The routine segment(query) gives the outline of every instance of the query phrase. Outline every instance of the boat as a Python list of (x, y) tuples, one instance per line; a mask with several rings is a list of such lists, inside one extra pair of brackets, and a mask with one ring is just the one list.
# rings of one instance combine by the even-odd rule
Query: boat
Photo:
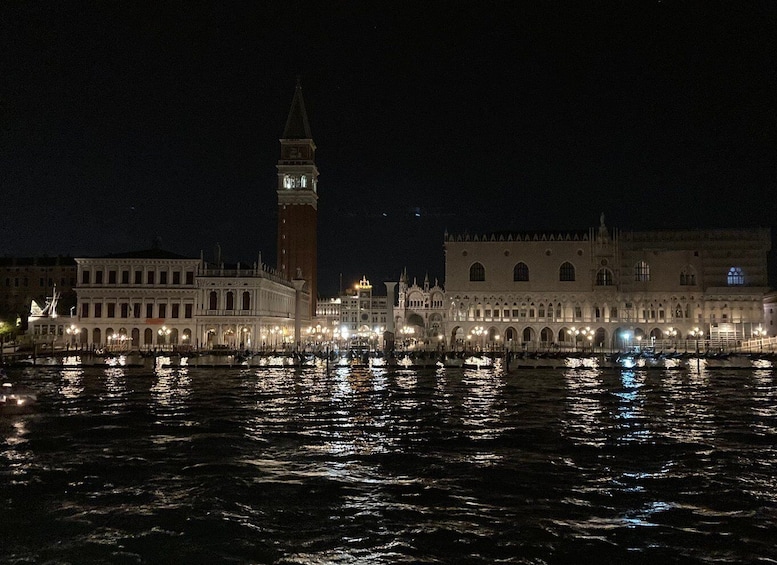
[(37, 400), (36, 395), (16, 389), (12, 384), (7, 382), (2, 384), (2, 390), (0, 393), (0, 415), (13, 415), (30, 413), (34, 411)]

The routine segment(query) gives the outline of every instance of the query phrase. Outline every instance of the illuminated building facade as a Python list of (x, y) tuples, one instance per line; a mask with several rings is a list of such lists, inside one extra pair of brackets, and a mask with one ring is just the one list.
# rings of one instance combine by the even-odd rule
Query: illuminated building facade
[(767, 287), (767, 254), (771, 246), (768, 229), (683, 230), (673, 231), (623, 231), (607, 229), (602, 216), (599, 228), (578, 232), (527, 233), (498, 233), (479, 236), (445, 234), (446, 269), (447, 339), (457, 343), (466, 343), (475, 328), (483, 329), (485, 344), (501, 343), (515, 349), (527, 349), (599, 347), (607, 349), (659, 343), (661, 347), (681, 347), (697, 327), (708, 346), (731, 346), (751, 336), (764, 320), (763, 302)]
[(419, 286), (415, 279), (409, 286), (406, 270), (401, 275), (398, 287), (398, 303), (394, 313), (396, 331), (400, 337), (410, 335), (414, 341), (423, 343), (426, 347), (444, 345), (445, 324), (447, 317), (447, 304), (445, 300), (445, 292), (435, 280), (434, 286), (430, 285), (428, 274), (424, 279), (423, 285)]
[(394, 283), (386, 283), (388, 291), (386, 296), (375, 295), (370, 281), (363, 277), (360, 281), (336, 298), (318, 303), (316, 320), (319, 327), (318, 332), (311, 328), (312, 333), (320, 333), (333, 336), (330, 338), (341, 346), (354, 343), (369, 344), (382, 348), (386, 346), (393, 328)]
[(244, 268), (239, 264), (232, 266), (201, 264), (197, 278), (198, 296), (197, 325), (199, 343), (207, 349), (222, 347), (229, 349), (274, 350), (294, 348), (300, 340), (300, 328), (309, 324), (309, 295), (303, 291), (304, 281), (288, 281), (259, 261), (249, 268)]
[(315, 163), (315, 145), (313, 141), (303, 100), (301, 87), (298, 81), (281, 141), (281, 157), (277, 164), (278, 175), (277, 186), (278, 208), (277, 270), (284, 279), (301, 278), (305, 280), (311, 297), (308, 317), (312, 318), (316, 311), (317, 285), (317, 188), (318, 170)]
[(76, 258), (78, 269), (76, 290), (78, 302), (75, 316), (70, 322), (78, 331), (73, 343), (81, 346), (123, 351), (162, 348), (169, 346), (192, 346), (196, 341), (197, 275), (200, 261), (158, 249), (116, 254), (95, 258)]
[[(77, 304), (71, 316), (59, 315), (56, 322), (58, 344), (121, 351), (165, 349), (214, 348), (258, 350), (262, 347), (292, 347), (299, 338), (300, 329), (308, 323), (309, 297), (303, 289), (304, 280), (287, 281), (269, 267), (258, 262), (251, 267), (211, 265), (199, 259), (185, 257), (159, 249), (152, 249), (95, 258), (77, 258)], [(50, 332), (51, 319), (40, 318), (32, 330), (34, 336)]]

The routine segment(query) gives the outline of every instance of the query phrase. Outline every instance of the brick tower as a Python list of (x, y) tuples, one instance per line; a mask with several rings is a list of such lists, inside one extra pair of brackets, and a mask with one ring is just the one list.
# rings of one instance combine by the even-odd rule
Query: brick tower
[(298, 80), (281, 142), (281, 155), (277, 165), (278, 175), (278, 226), (277, 269), (288, 279), (296, 278), (300, 272), (310, 292), (310, 318), (315, 317), (317, 293), (317, 186), (318, 171), (315, 162), (315, 145), (312, 138), (303, 99), (301, 86)]

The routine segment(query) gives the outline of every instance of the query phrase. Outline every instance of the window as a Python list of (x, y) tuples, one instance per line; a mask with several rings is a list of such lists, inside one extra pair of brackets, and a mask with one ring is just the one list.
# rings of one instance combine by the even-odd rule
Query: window
[(683, 269), (680, 274), (680, 285), (684, 286), (691, 285), (691, 286), (696, 284), (696, 280), (695, 275), (690, 269)]
[(101, 318), (102, 316), (102, 304), (100, 303), (95, 303), (94, 306), (94, 317), (97, 318)]
[(618, 308), (616, 307), (611, 307), (610, 312), (610, 320), (616, 320), (618, 317)]
[(81, 317), (84, 318), (88, 318), (89, 316), (89, 304), (87, 303), (82, 303), (81, 308)]
[(122, 284), (129, 284), (129, 278), (130, 274), (129, 271), (125, 271), (122, 271), (122, 276), (121, 280)]
[(609, 286), (613, 285), (613, 272), (606, 268), (602, 268), (597, 272), (596, 277), (596, 286)]
[(215, 291), (211, 291), (209, 295), (209, 310), (216, 310), (218, 306), (217, 305), (217, 294)]
[(184, 307), (185, 312), (184, 315), (185, 318), (190, 319), (192, 318), (192, 313), (193, 307), (192, 309), (193, 304), (185, 304)]
[(180, 305), (176, 303), (171, 305), (171, 317), (174, 318), (179, 318), (180, 309)]
[(107, 317), (110, 318), (114, 318), (115, 316), (115, 303), (108, 303), (107, 306)]
[(527, 264), (520, 262), (515, 265), (513, 275), (515, 281), (529, 281), (529, 270)]
[(727, 284), (730, 286), (735, 286), (744, 285), (744, 276), (741, 268), (737, 267), (731, 267), (728, 273), (727, 280)]
[(242, 310), (250, 310), (250, 294), (248, 291), (244, 291), (242, 295)]
[(226, 310), (234, 310), (234, 294), (232, 291), (228, 291), (226, 295)]
[(180, 271), (174, 271), (172, 280), (174, 285), (180, 285), (181, 283), (181, 275)]
[(113, 270), (108, 271), (108, 284), (116, 284), (117, 282), (117, 271)]
[(163, 271), (161, 272), (160, 273), (160, 284), (166, 285), (168, 280), (168, 273), (167, 271)]
[(167, 304), (162, 303), (158, 305), (158, 317), (161, 318), (166, 318), (166, 310)]
[(575, 281), (575, 269), (573, 265), (568, 262), (564, 262), (561, 266), (559, 270), (559, 280), (568, 282)]
[(477, 262), (470, 267), (470, 281), (478, 282), (485, 281), (485, 271), (484, 267), (481, 263)]
[(640, 261), (635, 265), (634, 270), (634, 280), (638, 282), (646, 282), (650, 280), (650, 269), (648, 264), (644, 261)]
[(153, 318), (153, 305), (152, 303), (148, 303), (147, 305), (146, 303), (146, 318)]
[(192, 271), (187, 271), (186, 274), (186, 285), (190, 285), (194, 284), (194, 272)]
[(103, 282), (103, 272), (101, 271), (96, 271), (95, 274), (95, 283), (98, 284), (102, 284)]
[(147, 284), (152, 285), (155, 283), (155, 272), (153, 271), (148, 271), (147, 274)]
[(141, 312), (141, 303), (137, 303), (133, 305), (133, 317), (136, 318), (140, 318)]
[(134, 284), (142, 284), (142, 271), (138, 270), (136, 270), (134, 276)]
[(574, 316), (575, 320), (581, 320), (582, 318), (582, 308), (579, 306), (575, 306), (574, 309)]
[(120, 306), (120, 314), (121, 318), (128, 318), (129, 316), (129, 304), (127, 303), (122, 303)]

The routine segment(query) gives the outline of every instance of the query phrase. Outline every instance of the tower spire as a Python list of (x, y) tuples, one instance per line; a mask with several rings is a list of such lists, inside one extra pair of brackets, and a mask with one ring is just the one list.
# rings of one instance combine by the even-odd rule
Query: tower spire
[(283, 139), (312, 139), (312, 136), (304, 103), (301, 84), (299, 75), (297, 79), (295, 91), (286, 123), (283, 134)]

